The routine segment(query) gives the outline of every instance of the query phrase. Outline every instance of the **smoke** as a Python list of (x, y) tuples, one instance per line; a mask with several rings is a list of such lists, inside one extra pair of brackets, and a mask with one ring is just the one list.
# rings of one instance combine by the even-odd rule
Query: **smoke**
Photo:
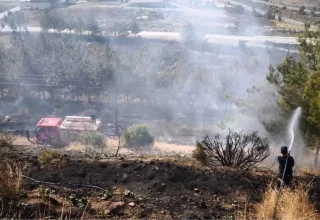
[[(195, 44), (184, 42), (177, 43), (161, 42), (153, 42), (149, 40), (138, 39), (136, 44), (133, 40), (116, 41), (111, 39), (109, 43), (119, 58), (122, 67), (117, 71), (119, 96), (130, 94), (130, 100), (119, 104), (119, 115), (123, 121), (138, 121), (150, 123), (166, 122), (170, 125), (188, 125), (191, 132), (195, 137), (202, 136), (206, 133), (199, 134), (197, 128), (210, 128), (213, 133), (225, 133), (228, 128), (237, 131), (258, 131), (261, 136), (269, 136), (260, 121), (276, 117), (279, 112), (276, 102), (275, 90), (267, 84), (266, 77), (270, 63), (275, 65), (285, 57), (286, 53), (275, 49), (271, 51), (265, 47), (250, 47), (244, 42), (238, 42), (227, 45), (223, 42), (215, 44), (210, 44), (202, 41)], [(263, 22), (248, 12), (243, 15), (229, 14), (217, 5), (217, 9), (210, 9), (180, 8), (179, 10), (120, 9), (116, 7), (91, 9), (85, 14), (86, 9), (79, 6), (78, 11), (84, 16), (94, 16), (103, 30), (108, 31), (117, 23), (143, 16), (147, 16), (146, 20), (139, 20), (139, 26), (144, 31), (165, 31), (180, 32), (185, 24), (190, 23), (194, 26), (194, 35), (200, 38), (206, 34), (232, 34), (229, 25), (236, 27), (236, 35), (264, 35)], [(155, 13), (161, 14), (163, 19), (155, 19)], [(165, 131), (165, 136), (171, 136), (172, 132)], [(73, 8), (71, 14), (77, 14), (77, 9)], [(108, 108), (114, 104), (110, 103), (105, 104)], [(66, 15), (69, 9), (63, 9)], [(106, 14), (103, 10), (109, 11)]]

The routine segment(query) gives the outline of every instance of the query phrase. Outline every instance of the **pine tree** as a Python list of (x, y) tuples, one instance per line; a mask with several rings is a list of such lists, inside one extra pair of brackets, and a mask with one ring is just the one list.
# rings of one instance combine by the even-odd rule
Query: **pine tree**
[(280, 98), (278, 103), (286, 116), (289, 116), (293, 110), (300, 106), (303, 110), (301, 127), (308, 146), (312, 149), (316, 149), (316, 154), (314, 164), (317, 167), (317, 163), (320, 146), (320, 65), (320, 31), (312, 32), (309, 30), (310, 26), (306, 25), (304, 33), (299, 38), (299, 59), (296, 59), (289, 55), (286, 58), (275, 70), (271, 65), (269, 75), (267, 76), (267, 80), (276, 87)]

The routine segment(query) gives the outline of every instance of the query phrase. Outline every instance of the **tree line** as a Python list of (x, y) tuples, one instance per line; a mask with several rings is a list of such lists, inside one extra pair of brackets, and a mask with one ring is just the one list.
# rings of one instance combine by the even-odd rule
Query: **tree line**
[[(52, 30), (55, 32), (60, 33), (63, 31), (68, 31), (71, 35), (71, 33), (75, 33), (81, 35), (85, 33), (89, 35), (99, 35), (103, 30), (92, 12), (87, 15), (78, 15), (78, 14), (71, 16), (63, 12), (56, 10), (51, 10), (49, 11), (45, 11), (41, 16), (39, 20), (40, 26), (42, 30), (46, 32)], [(4, 19), (4, 23), (0, 25), (8, 25), (12, 30), (21, 32), (26, 31), (29, 23), (29, 21), (27, 17), (23, 11), (13, 12), (9, 12), (7, 16)], [(114, 35), (119, 36), (126, 37), (131, 33), (135, 35), (142, 31), (141, 30), (139, 24), (134, 20), (127, 22), (117, 22), (112, 25), (109, 29)]]
[[(84, 100), (88, 101), (95, 100), (103, 100), (115, 92), (123, 96), (125, 100), (138, 98), (142, 102), (153, 104), (158, 103), (179, 103), (181, 99), (181, 88), (189, 94), (188, 101), (192, 100), (197, 101), (197, 95), (206, 94), (210, 84), (217, 83), (209, 80), (210, 71), (195, 65), (188, 61), (188, 56), (182, 46), (168, 44), (164, 46), (160, 45), (154, 47), (142, 46), (124, 49), (122, 48), (115, 52), (116, 46), (111, 47), (108, 43), (89, 42), (77, 36), (51, 34), (44, 32), (37, 34), (26, 32), (20, 33), (11, 33), (11, 48), (0, 47), (0, 96), (17, 97), (21, 96), (45, 99), (64, 100)], [(192, 88), (197, 87), (197, 83), (205, 83), (194, 92)]]
[(37, 94), (39, 97), (55, 99), (65, 97), (70, 97), (75, 100), (84, 95), (90, 100), (91, 96), (98, 96), (109, 87), (115, 79), (115, 75), (119, 62), (115, 54), (107, 44), (99, 47), (92, 47), (72, 37), (56, 37), (47, 33), (35, 34), (26, 32), (22, 34), (14, 33), (11, 36), (11, 42), (12, 46), (8, 49), (1, 48), (0, 52), (1, 56), (0, 66), (1, 70), (0, 77), (0, 89), (1, 95), (32, 97)]

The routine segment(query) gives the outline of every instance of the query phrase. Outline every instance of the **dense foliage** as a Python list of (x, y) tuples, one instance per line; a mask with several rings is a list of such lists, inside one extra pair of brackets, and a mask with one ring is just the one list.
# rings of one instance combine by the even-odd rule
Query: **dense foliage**
[(123, 135), (123, 137), (125, 141), (125, 145), (129, 147), (136, 147), (147, 146), (153, 144), (154, 140), (153, 136), (149, 133), (147, 126), (143, 125), (135, 124), (137, 125), (133, 125), (126, 130)]
[(105, 141), (103, 135), (93, 132), (86, 132), (82, 133), (79, 139), (79, 142), (87, 147), (92, 147), (96, 149), (102, 149), (106, 146)]

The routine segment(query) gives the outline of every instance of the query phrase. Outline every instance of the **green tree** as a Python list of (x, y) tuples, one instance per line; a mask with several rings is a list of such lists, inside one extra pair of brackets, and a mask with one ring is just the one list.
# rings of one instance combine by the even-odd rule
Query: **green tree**
[(50, 13), (49, 12), (49, 17), (51, 21), (51, 24), (53, 29), (58, 31), (59, 35), (65, 28), (66, 30), (66, 27), (64, 19), (61, 13), (59, 13), (55, 11), (54, 11)]
[(305, 8), (306, 10), (305, 6), (301, 6), (299, 9), (299, 14), (304, 15), (305, 13)]
[(75, 25), (75, 32), (81, 35), (85, 28), (86, 28), (85, 23), (85, 21), (80, 17), (79, 16), (76, 20)]
[(137, 22), (135, 21), (131, 23), (129, 27), (130, 30), (133, 35), (134, 33), (135, 37), (139, 32), (140, 34), (141, 30)]
[(289, 55), (286, 58), (276, 69), (270, 66), (270, 72), (266, 79), (275, 86), (280, 97), (279, 101), (279, 105), (283, 111), (285, 116), (291, 115), (293, 110), (300, 106), (303, 110), (301, 129), (309, 147), (316, 150), (314, 165), (317, 166), (320, 146), (320, 116), (318, 106), (320, 106), (319, 98), (320, 90), (319, 84), (320, 80), (319, 73), (320, 75), (320, 31), (312, 32), (309, 30), (310, 26), (306, 25), (305, 31), (299, 38), (299, 59), (296, 59)]
[(139, 124), (135, 124), (130, 127), (124, 132), (123, 137), (125, 141), (125, 145), (129, 147), (141, 147), (153, 144), (154, 142), (154, 137), (150, 134), (148, 129), (147, 126)]
[(26, 17), (24, 13), (25, 12), (17, 12), (15, 13), (14, 14), (14, 18), (17, 26), (20, 32), (24, 30), (25, 32), (27, 29), (27, 24), (28, 22)]
[(46, 12), (41, 16), (40, 21), (40, 25), (42, 29), (42, 30), (47, 31), (52, 28), (52, 25), (50, 16), (48, 11), (44, 11)]
[(21, 33), (23, 30), (27, 30), (27, 18), (25, 16), (24, 12), (19, 12), (21, 11), (13, 13), (12, 12), (8, 13), (6, 17), (4, 18), (4, 22), (7, 23), (10, 28), (15, 31), (18, 29)]
[(129, 33), (129, 28), (127, 23), (123, 22), (116, 22), (112, 27), (112, 32), (113, 32), (115, 36), (123, 37), (127, 37)]
[(84, 22), (85, 29), (88, 31), (88, 36), (91, 32), (91, 35), (95, 35), (99, 33), (100, 32), (99, 25), (96, 19), (95, 19), (93, 14), (89, 14), (91, 15), (85, 19)]

